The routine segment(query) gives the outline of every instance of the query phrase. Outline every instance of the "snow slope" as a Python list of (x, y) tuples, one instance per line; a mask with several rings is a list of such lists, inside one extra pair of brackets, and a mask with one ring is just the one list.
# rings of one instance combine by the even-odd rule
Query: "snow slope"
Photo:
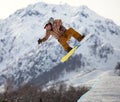
[[(62, 5), (50, 5), (41, 2), (33, 5), (30, 5), (26, 8), (21, 9), (16, 11), (14, 14), (10, 15), (7, 19), (0, 21), (0, 84), (2, 86), (7, 78), (14, 80), (15, 85), (22, 85), (29, 82), (39, 85), (44, 85), (48, 83), (52, 83), (60, 81), (63, 81), (69, 84), (73, 84), (78, 85), (83, 83), (87, 83), (91, 82), (103, 72), (107, 70), (113, 69), (120, 60), (120, 39), (119, 41), (120, 35), (120, 27), (116, 25), (113, 21), (102, 17), (96, 14), (96, 13), (85, 6), (77, 7), (72, 7), (66, 4)], [(72, 27), (77, 31), (83, 35), (88, 36), (88, 39), (84, 40), (79, 48), (76, 52), (67, 62), (63, 63), (60, 62), (61, 57), (65, 54), (64, 50), (62, 48), (56, 40), (51, 36), (48, 41), (40, 45), (36, 44), (38, 39), (44, 36), (45, 31), (43, 28), (44, 23), (48, 20), (49, 17), (59, 18), (62, 19), (63, 23), (67, 28)], [(73, 46), (80, 43), (76, 41), (72, 38), (69, 44)], [(72, 75), (73, 79), (70, 79)]]
[(119, 76), (111, 75), (110, 73), (106, 72), (104, 73), (100, 76), (99, 77), (96, 81), (96, 82), (90, 91), (89, 91), (78, 100), (77, 102), (120, 102), (120, 80), (119, 82), (120, 78)]

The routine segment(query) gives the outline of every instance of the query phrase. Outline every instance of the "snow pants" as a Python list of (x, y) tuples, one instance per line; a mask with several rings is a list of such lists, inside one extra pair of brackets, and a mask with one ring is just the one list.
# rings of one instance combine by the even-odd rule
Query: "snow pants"
[(77, 32), (72, 28), (68, 28), (70, 29), (66, 30), (64, 34), (62, 34), (64, 35), (60, 37), (58, 41), (62, 46), (66, 52), (67, 51), (68, 51), (69, 48), (72, 48), (68, 45), (67, 41), (69, 41), (71, 37), (73, 37), (80, 42), (83, 38), (82, 35)]

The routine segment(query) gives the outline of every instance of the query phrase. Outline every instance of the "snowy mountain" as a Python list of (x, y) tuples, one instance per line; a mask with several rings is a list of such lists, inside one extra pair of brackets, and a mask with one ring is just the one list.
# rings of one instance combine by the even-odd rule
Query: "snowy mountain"
[[(50, 5), (41, 2), (33, 5), (30, 5), (26, 8), (18, 10), (13, 14), (8, 17), (7, 19), (0, 21), (0, 85), (3, 85), (6, 79), (10, 78), (10, 79), (14, 80), (15, 85), (22, 85), (29, 82), (38, 85), (45, 85), (45, 84), (49, 85), (55, 82), (64, 81), (69, 84), (78, 85), (85, 83), (91, 85), (95, 78), (99, 76), (104, 71), (113, 69), (120, 60), (120, 40), (119, 42), (120, 34), (120, 27), (116, 25), (113, 21), (102, 17), (96, 14), (96, 13), (85, 6), (77, 7), (72, 7), (66, 4), (62, 5)], [(67, 28), (72, 27), (77, 31), (86, 36), (88, 38), (81, 42), (81, 46), (77, 50), (75, 53), (67, 62), (63, 63), (60, 62), (61, 57), (65, 54), (64, 50), (62, 48), (56, 40), (51, 36), (48, 41), (40, 45), (36, 44), (38, 39), (44, 36), (45, 32), (43, 27), (45, 22), (47, 21), (49, 17), (59, 18), (62, 19), (63, 23)], [(71, 47), (79, 43), (72, 38), (70, 42)]]

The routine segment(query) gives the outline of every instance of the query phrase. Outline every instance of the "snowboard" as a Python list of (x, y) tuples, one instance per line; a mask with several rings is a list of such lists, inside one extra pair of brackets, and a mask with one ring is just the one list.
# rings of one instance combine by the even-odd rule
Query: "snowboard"
[(71, 48), (73, 49), (69, 51), (66, 55), (61, 58), (61, 62), (63, 62), (63, 63), (68, 60), (71, 55), (72, 57), (72, 53), (73, 55), (74, 53), (77, 49), (79, 46), (80, 46), (86, 41), (91, 37), (89, 36), (93, 36), (91, 34), (87, 34), (89, 35), (85, 36), (85, 38), (81, 41), (79, 45), (77, 45), (73, 48)]
[(74, 53), (79, 46), (80, 45), (77, 45), (69, 51), (66, 55), (61, 58), (61, 62), (63, 63), (68, 60), (70, 56)]

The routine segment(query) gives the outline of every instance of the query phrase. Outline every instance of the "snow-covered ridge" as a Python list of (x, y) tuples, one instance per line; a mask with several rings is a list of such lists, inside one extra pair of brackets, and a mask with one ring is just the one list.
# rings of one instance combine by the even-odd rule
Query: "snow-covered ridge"
[(80, 98), (77, 102), (119, 102), (120, 100), (120, 78), (119, 76), (111, 75), (109, 73), (105, 73), (103, 74), (97, 79), (95, 84), (94, 84), (93, 88)]
[[(42, 83), (46, 83), (50, 81), (58, 78), (64, 73), (67, 75), (69, 71), (79, 71), (77, 72), (86, 71), (90, 71), (94, 69), (98, 70), (106, 70), (111, 69), (115, 67), (116, 63), (120, 61), (120, 46), (119, 42), (120, 34), (120, 27), (116, 25), (113, 21), (104, 18), (98, 15), (85, 6), (78, 7), (78, 8), (67, 5), (49, 5), (45, 3), (38, 3), (33, 5), (29, 5), (27, 8), (21, 9), (16, 12), (6, 19), (0, 22), (0, 85), (2, 85), (5, 79), (9, 77), (15, 80), (15, 84), (18, 85), (26, 83), (31, 80), (37, 80), (41, 79), (46, 81)], [(49, 17), (59, 18), (62, 19), (63, 23), (67, 28), (72, 27), (82, 34), (87, 36), (90, 34), (89, 39), (84, 41), (84, 42), (79, 48), (70, 60), (69, 59), (65, 64), (60, 63), (60, 59), (65, 53), (57, 41), (51, 36), (48, 41), (40, 45), (36, 44), (38, 39), (44, 36), (45, 31), (43, 28), (44, 22), (46, 22)], [(78, 43), (78, 42), (73, 39), (70, 41), (70, 45), (73, 46)], [(55, 74), (59, 72), (59, 74)]]

